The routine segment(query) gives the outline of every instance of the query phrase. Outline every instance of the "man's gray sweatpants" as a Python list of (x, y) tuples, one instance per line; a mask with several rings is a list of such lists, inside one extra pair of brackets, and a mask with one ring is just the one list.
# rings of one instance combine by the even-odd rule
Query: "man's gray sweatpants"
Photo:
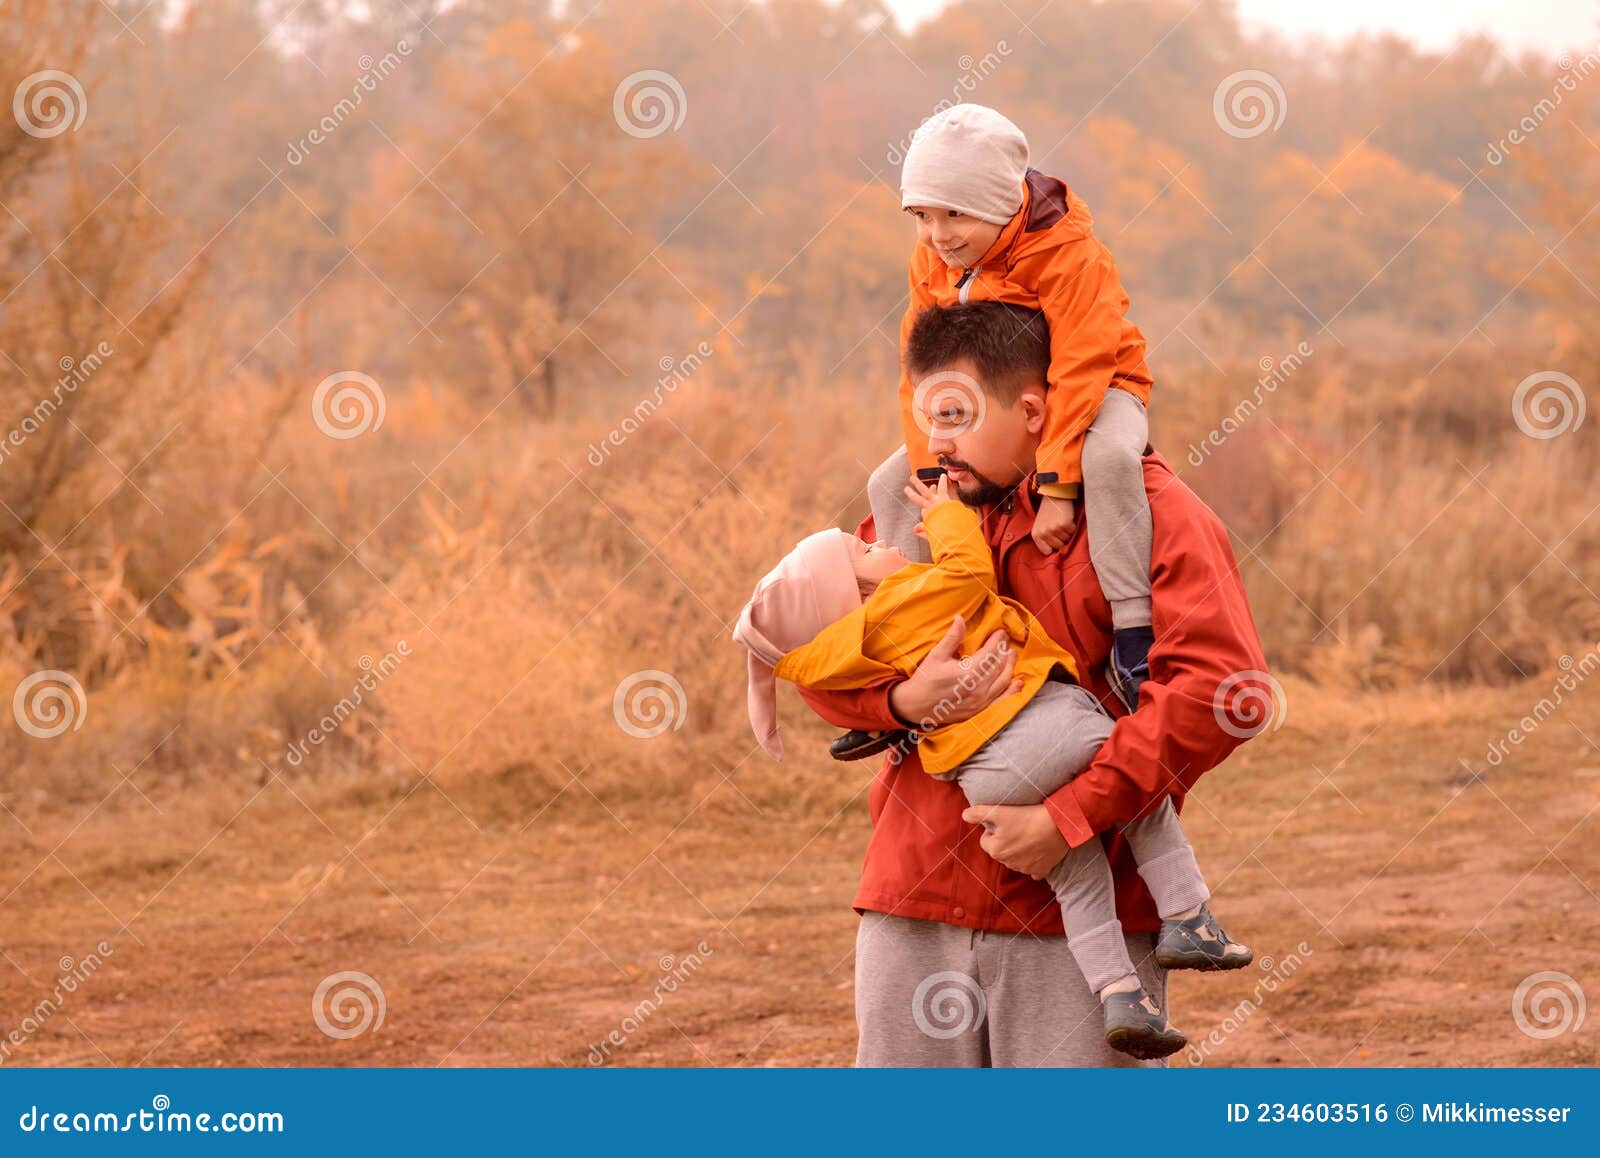
[[(1166, 1066), (1165, 1059), (1142, 1062), (1105, 1045), (1102, 1006), (1090, 991), (1063, 937), (989, 932), (871, 912), (863, 913), (856, 942), (855, 1002), (859, 1036), (858, 1067), (1097, 1067)], [(1154, 935), (1127, 934), (1126, 947), (1147, 993), (1166, 1008), (1166, 972), (1153, 961)]]

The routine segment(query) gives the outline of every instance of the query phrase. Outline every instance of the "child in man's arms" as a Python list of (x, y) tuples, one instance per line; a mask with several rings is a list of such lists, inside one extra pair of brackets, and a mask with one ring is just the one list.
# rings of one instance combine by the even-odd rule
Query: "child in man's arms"
[[(920, 508), (933, 563), (913, 563), (891, 545), (871, 544), (837, 529), (810, 535), (762, 579), (741, 615), (733, 637), (748, 648), (748, 709), (757, 738), (776, 760), (783, 754), (776, 723), (775, 680), (780, 677), (816, 690), (857, 690), (894, 674), (909, 675), (940, 640), (955, 615), (963, 616), (968, 647), (1002, 629), (1019, 652), (1014, 674), (1023, 687), (961, 722), (925, 721), (915, 736), (924, 772), (958, 783), (971, 804), (1038, 804), (1086, 768), (1113, 725), (1093, 695), (1077, 684), (1076, 662), (1020, 603), (999, 595), (993, 564), (976, 512), (951, 497), (948, 479), (939, 479), (936, 492), (915, 479), (905, 488), (907, 500)], [(1106, 1043), (1139, 1059), (1166, 1056), (1187, 1044), (1138, 982), (1115, 911), (1113, 880), (1102, 844), (1094, 840), (1070, 851), (1047, 877), (1059, 901), (1070, 950), (1104, 1010)], [(1163, 920), (1155, 958), (1166, 968), (1236, 969), (1252, 960), (1251, 950), (1227, 937), (1205, 903), (1210, 896), (1170, 799), (1164, 799), (1149, 815), (1122, 827)]]

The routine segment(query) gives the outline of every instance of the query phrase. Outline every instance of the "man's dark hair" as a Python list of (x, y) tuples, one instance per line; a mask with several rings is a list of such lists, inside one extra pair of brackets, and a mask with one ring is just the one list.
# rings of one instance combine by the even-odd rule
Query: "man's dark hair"
[(907, 341), (903, 359), (913, 381), (947, 369), (962, 358), (972, 363), (985, 393), (1004, 406), (1014, 405), (1027, 385), (1044, 385), (1050, 360), (1049, 331), (1042, 312), (1017, 305), (994, 302), (974, 302), (946, 307), (930, 306), (918, 313)]

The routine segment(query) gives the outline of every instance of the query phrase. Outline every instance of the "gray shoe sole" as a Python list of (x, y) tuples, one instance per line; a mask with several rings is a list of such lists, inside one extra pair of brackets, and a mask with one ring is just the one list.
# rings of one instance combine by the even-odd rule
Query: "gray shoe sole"
[(1107, 1044), (1116, 1050), (1141, 1060), (1150, 1060), (1166, 1057), (1184, 1048), (1187, 1044), (1187, 1036), (1170, 1028), (1164, 1033), (1151, 1027), (1118, 1026), (1107, 1031), (1105, 1037)]
[(1168, 970), (1217, 971), (1228, 971), (1240, 969), (1250, 964), (1254, 958), (1253, 951), (1230, 959), (1220, 959), (1200, 951), (1179, 952), (1165, 951), (1158, 948), (1155, 954), (1156, 962)]

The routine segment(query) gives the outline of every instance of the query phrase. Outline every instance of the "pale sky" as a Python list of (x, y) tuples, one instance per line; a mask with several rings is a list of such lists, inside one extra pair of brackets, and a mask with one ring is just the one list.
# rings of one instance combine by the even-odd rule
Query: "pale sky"
[[(1531, 48), (1553, 55), (1567, 49), (1589, 50), (1600, 43), (1600, 4), (1595, 0), (1236, 0), (1241, 20), (1249, 28), (1271, 28), (1291, 35), (1318, 34), (1339, 38), (1361, 31), (1394, 31), (1429, 49), (1449, 49), (1463, 33), (1484, 30), (1513, 52)], [(886, 0), (902, 23), (915, 23), (943, 7), (946, 0)], [(1016, 8), (1025, 17), (1031, 1)]]

